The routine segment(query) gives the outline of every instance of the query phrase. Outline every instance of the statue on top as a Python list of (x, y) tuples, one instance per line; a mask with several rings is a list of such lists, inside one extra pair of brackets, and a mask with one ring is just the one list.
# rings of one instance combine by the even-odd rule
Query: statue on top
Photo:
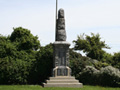
[(64, 14), (64, 10), (62, 9), (61, 8), (58, 12), (58, 17), (57, 22), (56, 26), (57, 24), (56, 29), (57, 29), (56, 32), (56, 41), (66, 41), (66, 37), (65, 24)]

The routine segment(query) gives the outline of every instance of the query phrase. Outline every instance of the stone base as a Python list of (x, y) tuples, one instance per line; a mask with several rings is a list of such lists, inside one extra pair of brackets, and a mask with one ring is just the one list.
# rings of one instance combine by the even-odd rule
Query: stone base
[(69, 76), (71, 77), (65, 76), (61, 76), (57, 77), (50, 77), (49, 80), (45, 81), (47, 82), (43, 84), (45, 88), (46, 87), (80, 87), (81, 88), (83, 86), (81, 82), (80, 84), (79, 81), (74, 78), (76, 77), (73, 77)]

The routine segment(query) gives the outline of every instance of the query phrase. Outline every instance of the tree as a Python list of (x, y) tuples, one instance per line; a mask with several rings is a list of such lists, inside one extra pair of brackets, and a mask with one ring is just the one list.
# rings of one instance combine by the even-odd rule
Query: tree
[(33, 67), (33, 65), (36, 60), (36, 55), (38, 51), (36, 50), (39, 50), (40, 44), (40, 43), (37, 36), (33, 36), (28, 29), (25, 29), (21, 27), (17, 27), (19, 28), (14, 28), (14, 30), (11, 35), (6, 37), (1, 35), (0, 36), (0, 84), (25, 84), (29, 83), (28, 80), (29, 82), (28, 78)]
[(20, 27), (16, 28), (13, 28), (14, 30), (11, 35), (10, 38), (10, 39), (13, 44), (14, 42), (18, 50), (34, 50), (35, 51), (39, 49), (40, 45), (40, 43), (37, 36), (33, 36), (30, 31), (30, 30)]
[(75, 43), (74, 49), (76, 50), (80, 50), (86, 53), (87, 56), (93, 59), (101, 60), (104, 56), (103, 56), (105, 52), (103, 49), (104, 48), (110, 49), (109, 48), (105, 43), (105, 41), (100, 41), (100, 39), (101, 39), (99, 34), (96, 34), (96, 35), (92, 33), (91, 32), (91, 36), (83, 34), (83, 35), (78, 36), (77, 40), (72, 41)]
[(7, 56), (15, 55), (16, 48), (15, 47), (11, 42), (8, 37), (0, 35), (0, 58), (3, 58)]
[(113, 61), (112, 65), (120, 70), (120, 52), (116, 53), (114, 53), (113, 57)]
[(33, 84), (34, 83), (35, 84), (39, 84), (43, 82), (49, 77), (52, 75), (53, 63), (53, 45), (51, 44), (49, 44), (45, 46), (41, 46), (39, 51), (37, 52), (36, 56), (36, 60), (33, 65), (32, 68), (31, 73), (29, 77), (29, 82)]

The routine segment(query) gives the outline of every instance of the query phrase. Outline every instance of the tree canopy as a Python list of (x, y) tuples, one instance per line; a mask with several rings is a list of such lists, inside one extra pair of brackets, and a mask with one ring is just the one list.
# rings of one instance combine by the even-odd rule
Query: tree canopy
[(92, 33), (91, 32), (91, 36), (87, 35), (84, 34), (77, 37), (77, 40), (72, 41), (75, 43), (74, 49), (76, 50), (80, 50), (86, 53), (87, 56), (93, 59), (95, 59), (99, 60), (103, 58), (105, 51), (104, 52), (103, 48), (108, 48), (106, 49), (110, 48), (105, 44), (105, 41), (101, 41), (101, 38), (99, 34), (96, 34), (96, 35)]
[(11, 35), (6, 37), (1, 35), (0, 36), (0, 85), (1, 83), (4, 84), (23, 84), (28, 83), (28, 80), (27, 80), (30, 73), (33, 65), (36, 60), (36, 56), (35, 58), (38, 49), (40, 48), (40, 43), (37, 36), (33, 36), (30, 32), (30, 30), (20, 27), (16, 28), (14, 28), (14, 30)]
[(13, 28), (14, 30), (11, 35), (10, 38), (11, 42), (16, 44), (17, 49), (20, 50), (35, 50), (35, 51), (39, 49), (40, 43), (37, 36), (33, 36), (30, 31), (30, 30), (20, 27), (16, 28)]

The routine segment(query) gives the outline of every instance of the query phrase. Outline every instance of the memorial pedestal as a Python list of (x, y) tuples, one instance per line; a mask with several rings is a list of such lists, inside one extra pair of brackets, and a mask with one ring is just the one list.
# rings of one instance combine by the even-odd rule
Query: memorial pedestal
[(44, 87), (81, 87), (83, 86), (81, 82), (80, 84), (79, 81), (74, 78), (76, 77), (72, 77), (71, 74), (71, 69), (69, 67), (69, 48), (70, 44), (68, 42), (64, 41), (57, 41), (53, 43), (54, 49), (54, 66), (55, 68), (53, 70), (53, 77), (50, 77), (49, 80), (46, 81), (46, 83), (44, 83)]

